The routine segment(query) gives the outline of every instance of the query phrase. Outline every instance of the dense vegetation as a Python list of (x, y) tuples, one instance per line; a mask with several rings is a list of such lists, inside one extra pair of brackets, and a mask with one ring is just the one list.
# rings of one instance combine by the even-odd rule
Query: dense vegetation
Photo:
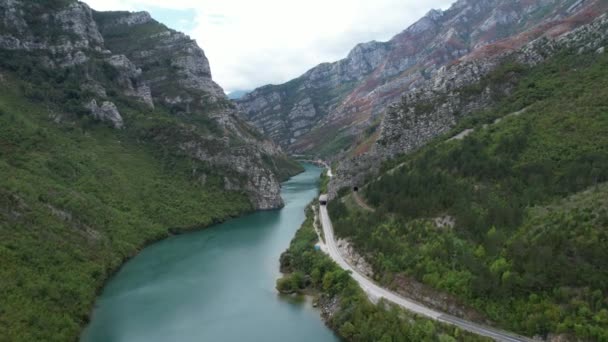
[(281, 260), (282, 269), (289, 273), (277, 281), (277, 288), (282, 292), (309, 292), (313, 290), (320, 294), (319, 301), (322, 305), (336, 299), (339, 303), (337, 311), (330, 317), (326, 317), (326, 323), (343, 338), (349, 341), (435, 341), (446, 342), (459, 340), (464, 341), (485, 341), (485, 339), (460, 330), (456, 327), (444, 325), (428, 319), (418, 317), (384, 302), (375, 305), (370, 302), (365, 294), (347, 272), (338, 267), (327, 255), (315, 250), (314, 246), (318, 239), (313, 227), (313, 213), (310, 206), (307, 211), (307, 219), (297, 233), (288, 250), (282, 255)]
[[(608, 185), (608, 86), (608, 56), (595, 54), (582, 55), (566, 52), (537, 67), (529, 68), (511, 64), (492, 75), (493, 84), (497, 85), (518, 79), (516, 90), (493, 110), (478, 114), (463, 122), (453, 134), (472, 127), (474, 132), (461, 140), (446, 141), (444, 137), (413, 154), (392, 162), (385, 170), (401, 165), (368, 184), (363, 191), (365, 198), (377, 210), (373, 213), (348, 208), (341, 200), (330, 203), (330, 212), (338, 235), (350, 237), (359, 249), (368, 255), (380, 282), (391, 285), (396, 274), (406, 274), (432, 287), (453, 294), (503, 327), (529, 335), (568, 334), (583, 340), (604, 341), (608, 340)], [(436, 225), (434, 218), (449, 217), (454, 219), (453, 227)], [(504, 115), (526, 108), (520, 115)], [(493, 122), (498, 117), (504, 117), (500, 122)]]
[[(163, 238), (171, 232), (206, 226), (252, 209), (245, 194), (224, 191), (220, 170), (185, 158), (169, 150), (160, 150), (148, 140), (132, 131), (119, 131), (72, 113), (57, 105), (53, 95), (37, 101), (28, 95), (31, 90), (44, 91), (30, 83), (18, 81), (5, 72), (0, 87), (0, 175), (0, 271), (0, 341), (63, 341), (74, 340), (87, 319), (98, 288), (123, 261), (136, 253), (145, 243)], [(134, 102), (133, 107), (124, 107), (125, 113), (134, 115), (139, 105)], [(207, 173), (205, 183), (199, 180), (200, 175), (192, 172), (193, 168)], [(62, 117), (62, 123), (52, 123), (53, 117)], [(134, 127), (143, 132), (150, 132), (140, 127)], [(161, 114), (156, 114), (159, 121), (163, 121)]]
[(324, 170), (321, 175), (320, 177), (319, 192), (323, 194), (327, 193), (329, 184), (330, 178), (327, 173), (327, 170)]

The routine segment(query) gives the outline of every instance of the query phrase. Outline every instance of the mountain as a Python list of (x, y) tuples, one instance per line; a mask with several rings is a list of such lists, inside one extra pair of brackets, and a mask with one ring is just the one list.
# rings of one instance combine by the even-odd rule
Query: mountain
[(0, 174), (0, 297), (0, 341), (74, 341), (88, 318), (97, 290), (118, 267), (146, 244), (185, 230), (204, 227), (252, 210), (281, 207), (280, 181), (301, 170), (282, 150), (239, 117), (236, 107), (212, 79), (210, 67), (204, 53), (192, 39), (157, 22), (144, 12), (95, 12), (82, 2), (67, 0), (0, 0)]
[[(441, 68), (428, 80), (419, 84), (417, 88), (405, 93), (399, 101), (387, 107), (380, 124), (372, 139), (360, 152), (345, 156), (337, 163), (335, 176), (329, 186), (330, 194), (334, 195), (341, 188), (355, 186), (378, 171), (383, 162), (405, 154), (409, 154), (424, 146), (440, 135), (467, 121), (470, 114), (493, 106), (500, 99), (511, 92), (515, 83), (518, 69), (538, 64), (562, 50), (576, 46), (583, 51), (601, 48), (606, 34), (603, 28), (608, 2), (590, 2), (566, 19), (546, 22), (533, 29), (478, 49), (454, 62)], [(497, 82), (491, 75), (497, 71), (514, 76), (507, 82)], [(580, 41), (588, 41), (587, 47)], [(525, 109), (520, 105), (519, 111)]]
[[(581, 18), (569, 20), (574, 16), (595, 7), (603, 6), (601, 1), (544, 0), (540, 1), (508, 0), (459, 0), (446, 11), (433, 10), (411, 26), (387, 42), (370, 42), (357, 45), (345, 59), (332, 63), (325, 63), (313, 68), (301, 76), (282, 85), (269, 85), (256, 89), (238, 101), (245, 118), (256, 126), (290, 152), (335, 158), (352, 148), (348, 153), (357, 154), (366, 150), (377, 136), (379, 123), (382, 119), (386, 106), (399, 100), (404, 93), (417, 87), (430, 78), (442, 67), (485, 47), (492, 46), (496, 49), (514, 49), (546, 33), (555, 34), (566, 31), (580, 24)], [(507, 40), (517, 35), (518, 40)]]
[[(153, 20), (148, 13), (108, 12), (93, 12), (78, 2), (56, 0), (39, 5), (27, 2), (3, 1), (4, 25), (0, 46), (6, 57), (4, 61), (7, 67), (20, 70), (38, 61), (45, 70), (71, 75), (59, 76), (52, 81), (66, 88), (73, 85), (67, 82), (80, 82), (77, 88), (68, 89), (67, 104), (77, 112), (83, 112), (83, 104), (94, 118), (110, 122), (117, 129), (135, 129), (144, 122), (151, 126), (154, 119), (163, 116), (145, 115), (138, 118), (125, 116), (120, 105), (116, 106), (121, 96), (138, 103), (149, 112), (161, 112), (174, 121), (169, 125), (147, 128), (149, 137), (163, 147), (210, 165), (225, 169), (224, 176), (226, 189), (247, 191), (256, 208), (267, 209), (280, 206), (279, 186), (280, 170), (275, 167), (286, 159), (279, 149), (242, 121), (221, 88), (212, 80), (209, 64), (203, 52), (194, 41), (182, 33), (174, 31)], [(56, 8), (52, 17), (43, 12), (47, 8)], [(61, 121), (69, 119), (60, 115), (54, 120)]]

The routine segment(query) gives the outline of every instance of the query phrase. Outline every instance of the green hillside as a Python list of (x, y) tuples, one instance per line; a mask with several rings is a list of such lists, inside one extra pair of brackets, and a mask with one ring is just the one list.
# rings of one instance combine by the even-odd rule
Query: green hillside
[[(608, 55), (594, 53), (579, 55), (571, 51), (565, 51), (539, 66), (528, 68), (510, 62), (489, 77), (494, 87), (516, 81), (515, 90), (494, 108), (474, 115), (450, 133), (413, 154), (388, 162), (380, 179), (371, 180), (362, 190), (366, 202), (376, 209), (374, 213), (357, 209), (338, 200), (329, 203), (337, 235), (350, 238), (372, 263), (378, 280), (388, 286), (397, 286), (396, 276), (405, 275), (454, 296), (502, 327), (529, 335), (566, 334), (587, 341), (608, 341), (608, 266), (608, 111)], [(468, 128), (475, 130), (462, 140), (446, 140)], [(435, 218), (452, 218), (455, 225), (436, 225)], [(507, 115), (524, 109), (522, 113)]]
[[(224, 191), (220, 171), (160, 148), (142, 134), (112, 129), (89, 119), (67, 114), (62, 108), (47, 101), (37, 102), (28, 98), (22, 89), (27, 90), (32, 84), (18, 81), (4, 72), (0, 90), (0, 216), (0, 341), (67, 341), (76, 339), (82, 326), (87, 320), (97, 291), (112, 272), (147, 243), (166, 237), (172, 232), (206, 226), (252, 209), (246, 194)], [(64, 123), (53, 123), (48, 116), (64, 115)], [(205, 171), (207, 175), (204, 183), (193, 170)], [(162, 120), (162, 112), (150, 116)]]

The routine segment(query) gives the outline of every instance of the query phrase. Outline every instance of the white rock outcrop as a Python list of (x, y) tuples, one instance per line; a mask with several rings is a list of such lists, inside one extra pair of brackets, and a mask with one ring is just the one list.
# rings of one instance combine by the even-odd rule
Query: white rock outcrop
[(124, 125), (123, 119), (115, 104), (109, 101), (104, 101), (101, 106), (98, 106), (97, 102), (94, 98), (86, 107), (90, 110), (92, 116), (96, 119), (102, 121), (111, 123), (114, 128), (119, 129), (123, 129)]

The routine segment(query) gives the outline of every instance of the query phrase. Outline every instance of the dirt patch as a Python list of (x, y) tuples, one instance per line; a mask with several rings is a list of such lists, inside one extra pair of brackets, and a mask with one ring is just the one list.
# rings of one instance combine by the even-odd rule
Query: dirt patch
[(358, 206), (363, 209), (367, 211), (374, 212), (375, 210), (375, 209), (368, 205), (361, 197), (358, 192), (353, 192), (353, 197)]
[(454, 217), (447, 215), (443, 216), (434, 218), (434, 223), (437, 227), (441, 229), (445, 228), (447, 229), (451, 229), (455, 227), (456, 221)]
[(456, 135), (449, 139), (448, 140), (448, 141), (461, 140), (462, 140), (469, 135), (474, 132), (474, 129), (465, 129), (465, 130)]

